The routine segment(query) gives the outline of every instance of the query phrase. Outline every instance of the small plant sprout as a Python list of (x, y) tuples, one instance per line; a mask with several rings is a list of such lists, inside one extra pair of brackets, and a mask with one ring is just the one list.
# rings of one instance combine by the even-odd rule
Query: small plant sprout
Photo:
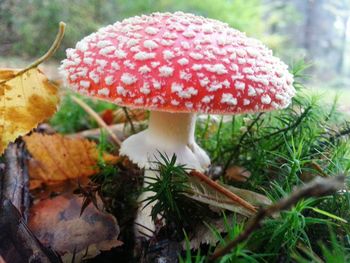
[[(145, 178), (155, 178), (158, 173), (149, 169), (158, 156), (160, 152), (172, 157), (175, 153), (178, 162), (201, 172), (205, 171), (211, 163), (207, 154), (194, 140), (196, 113), (211, 114), (235, 114), (276, 110), (287, 107), (295, 93), (292, 76), (288, 71), (288, 67), (279, 59), (273, 56), (271, 51), (259, 41), (248, 37), (243, 33), (219, 21), (181, 12), (174, 13), (157, 13), (129, 18), (103, 28), (79, 41), (74, 49), (67, 49), (67, 58), (63, 61), (60, 69), (67, 83), (78, 92), (123, 106), (150, 110), (149, 128), (130, 137), (121, 144), (120, 154), (125, 155), (140, 167), (146, 169)], [(152, 208), (152, 204), (139, 212), (137, 223), (153, 231), (155, 227), (151, 220), (150, 213)], [(151, 194), (145, 191), (139, 200), (147, 199)]]

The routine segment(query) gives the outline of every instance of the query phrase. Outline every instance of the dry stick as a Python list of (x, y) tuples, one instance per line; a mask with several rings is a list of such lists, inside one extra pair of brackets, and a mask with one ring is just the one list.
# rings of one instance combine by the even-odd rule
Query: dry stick
[(105, 129), (117, 146), (121, 146), (121, 142), (117, 136), (113, 133), (109, 127), (103, 120), (92, 108), (79, 98), (72, 96), (72, 100), (75, 102), (85, 110), (99, 125), (101, 127)]
[(196, 177), (202, 181), (203, 181), (208, 185), (220, 193), (224, 195), (231, 200), (240, 205), (255, 213), (256, 212), (256, 208), (252, 205), (246, 201), (219, 184), (211, 179), (207, 176), (197, 171), (193, 170), (190, 173), (190, 175)]
[(332, 178), (317, 178), (311, 182), (296, 190), (288, 197), (284, 198), (278, 202), (266, 208), (260, 210), (252, 220), (248, 224), (245, 230), (232, 241), (222, 248), (217, 251), (211, 256), (209, 260), (213, 261), (223, 256), (231, 251), (237, 245), (245, 240), (247, 240), (252, 233), (261, 226), (261, 224), (264, 218), (269, 217), (278, 212), (289, 208), (298, 202), (302, 199), (306, 198), (323, 196), (334, 192), (344, 187), (345, 175), (340, 175)]
[(43, 62), (50, 58), (57, 50), (59, 47), (63, 38), (65, 30), (66, 25), (64, 22), (60, 22), (59, 25), (59, 30), (56, 36), (55, 40), (49, 50), (41, 57), (29, 65), (25, 68), (19, 71), (9, 78), (4, 80), (0, 82), (0, 86), (1, 85), (14, 78), (34, 68), (35, 68)]

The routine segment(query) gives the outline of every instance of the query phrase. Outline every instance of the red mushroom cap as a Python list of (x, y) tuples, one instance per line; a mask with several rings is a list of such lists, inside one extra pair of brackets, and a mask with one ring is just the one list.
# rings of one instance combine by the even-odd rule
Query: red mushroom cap
[(292, 83), (294, 78), (288, 71), (288, 67), (259, 41), (248, 37), (240, 31), (230, 28), (227, 24), (214, 20), (180, 12), (174, 13), (157, 13), (129, 18), (103, 28), (78, 42), (75, 49), (67, 49), (67, 59), (63, 60), (60, 70), (68, 84), (81, 93), (110, 101), (123, 106), (161, 111), (231, 114), (272, 110), (287, 107), (295, 93)]

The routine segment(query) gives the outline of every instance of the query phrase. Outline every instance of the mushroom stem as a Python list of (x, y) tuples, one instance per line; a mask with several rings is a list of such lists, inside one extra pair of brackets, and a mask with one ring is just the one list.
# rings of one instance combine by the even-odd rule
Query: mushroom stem
[(152, 111), (150, 117), (148, 130), (147, 129), (126, 139), (121, 145), (120, 154), (128, 156), (130, 160), (137, 164), (142, 168), (149, 168), (153, 161), (159, 159), (159, 153), (165, 154), (170, 157), (174, 154), (177, 156), (177, 163), (184, 164), (189, 168), (195, 169), (203, 172), (210, 164), (210, 159), (203, 149), (202, 149), (196, 144), (194, 136), (195, 126), (195, 114), (189, 113), (173, 113)]
[(196, 119), (195, 114), (189, 113), (175, 113), (161, 112), (153, 111), (150, 116), (149, 125), (149, 136), (148, 136), (150, 140), (162, 140), (167, 141), (168, 145), (175, 146), (181, 144), (191, 146), (194, 142), (195, 120)]
[[(186, 165), (186, 167), (200, 171), (204, 171), (210, 164), (210, 159), (203, 149), (196, 144), (194, 136), (195, 128), (195, 114), (189, 113), (173, 113), (152, 111), (150, 117), (148, 129), (131, 136), (122, 143), (119, 154), (128, 156), (130, 160), (142, 168), (146, 168), (144, 186), (147, 187), (147, 181), (158, 176), (157, 172), (149, 170), (153, 162), (159, 159), (159, 154), (165, 154), (170, 157), (175, 154), (177, 158), (177, 163)], [(151, 218), (151, 211), (154, 204), (150, 204), (144, 208), (143, 201), (155, 193), (149, 192), (143, 192), (139, 198), (140, 206), (136, 220), (135, 228), (137, 236), (148, 236), (153, 234), (155, 226)]]

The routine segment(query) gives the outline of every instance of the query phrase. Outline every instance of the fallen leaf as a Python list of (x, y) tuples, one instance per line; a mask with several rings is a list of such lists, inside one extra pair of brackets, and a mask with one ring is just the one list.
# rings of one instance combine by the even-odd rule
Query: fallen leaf
[(225, 177), (228, 181), (245, 182), (248, 180), (251, 175), (251, 174), (248, 170), (243, 167), (237, 166), (231, 166), (226, 170)]
[[(134, 121), (141, 121), (147, 119), (147, 113), (145, 110), (135, 109), (131, 110), (129, 109), (127, 110), (130, 118)], [(127, 116), (122, 108), (121, 108), (113, 112), (114, 118), (114, 123), (123, 123), (128, 122)]]
[[(212, 229), (215, 229), (219, 233), (228, 233), (229, 229), (228, 225), (242, 223), (245, 219), (243, 216), (237, 215), (232, 216), (226, 215), (226, 217), (222, 217), (214, 219), (209, 217), (204, 223), (198, 224), (194, 227), (193, 231), (191, 231), (192, 235), (193, 236), (189, 236), (189, 244), (190, 249), (194, 249), (197, 250), (202, 244), (215, 245), (219, 240), (218, 236), (213, 233)], [(186, 239), (182, 244), (183, 249), (186, 249)]]
[[(185, 195), (199, 202), (204, 203), (208, 205), (214, 210), (221, 210), (223, 209), (237, 213), (248, 217), (253, 215), (252, 211), (234, 202), (226, 196), (198, 180), (197, 178), (192, 177), (189, 182), (190, 191)], [(265, 196), (261, 194), (255, 192), (226, 185), (222, 183), (218, 183), (252, 205), (257, 207), (270, 205), (271, 201)]]
[(111, 125), (113, 122), (114, 117), (113, 114), (113, 110), (111, 109), (107, 109), (105, 110), (101, 113), (101, 117), (103, 120), (107, 125)]
[[(122, 245), (122, 242), (117, 239), (120, 231), (116, 220), (112, 215), (100, 211), (91, 204), (85, 210), (81, 217), (80, 210), (83, 202), (83, 198), (72, 194), (65, 194), (53, 198), (40, 201), (32, 206), (30, 210), (29, 223), (29, 227), (40, 241), (46, 246), (51, 247), (61, 255), (64, 262), (70, 262), (75, 251), (75, 262), (80, 262), (82, 257), (87, 258), (96, 256), (103, 250), (109, 250), (115, 247)], [(99, 207), (102, 207), (102, 201), (98, 199)]]
[[(80, 138), (71, 139), (58, 134), (50, 135), (46, 135), (38, 133), (34, 133), (23, 138), (26, 144), (27, 149), (33, 158), (29, 162), (29, 172), (31, 179), (31, 189), (41, 185), (41, 183), (52, 184), (66, 180), (90, 176), (97, 173), (99, 170), (97, 165), (99, 153), (95, 142)], [(113, 164), (119, 160), (119, 157), (110, 154), (104, 153), (103, 158), (106, 163)]]
[[(45, 75), (37, 68), (33, 68), (20, 75), (16, 76), (18, 70), (8, 69), (0, 69), (0, 97), (0, 154), (2, 154), (9, 143), (13, 141), (20, 136), (25, 135), (34, 128), (41, 122), (47, 119), (55, 113), (59, 99), (57, 89), (57, 87), (49, 82)], [(2, 81), (7, 80), (6, 83)]]

